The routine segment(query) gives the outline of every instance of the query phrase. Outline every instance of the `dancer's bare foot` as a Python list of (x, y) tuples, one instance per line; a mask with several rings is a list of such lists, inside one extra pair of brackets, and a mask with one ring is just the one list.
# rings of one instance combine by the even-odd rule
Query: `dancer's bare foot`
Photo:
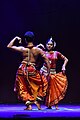
[(52, 109), (52, 107), (50, 106), (48, 106), (47, 109)]
[(23, 110), (32, 110), (32, 106), (30, 105), (34, 102), (32, 101), (28, 101), (30, 100), (26, 101), (25, 106), (26, 104), (26, 108)]
[(56, 103), (55, 106), (56, 110), (59, 110), (58, 105)]
[(27, 107), (23, 110), (32, 110), (32, 106), (31, 105), (27, 105)]
[(38, 110), (42, 110), (39, 102), (37, 101), (34, 102), (38, 108)]

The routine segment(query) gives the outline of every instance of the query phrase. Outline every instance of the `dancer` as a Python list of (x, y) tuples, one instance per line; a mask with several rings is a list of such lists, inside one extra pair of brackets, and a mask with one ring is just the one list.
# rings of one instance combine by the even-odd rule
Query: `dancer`
[[(56, 43), (52, 38), (51, 36), (51, 38), (47, 40), (46, 45), (46, 50), (47, 48), (46, 52), (45, 49), (44, 45), (40, 44), (36, 46), (40, 48), (42, 47), (44, 50), (46, 57), (49, 59), (50, 63), (50, 77), (48, 77), (48, 86), (47, 93), (45, 101), (45, 105), (46, 105), (48, 109), (51, 109), (53, 105), (54, 105), (56, 109), (59, 109), (58, 106), (59, 101), (63, 99), (65, 95), (68, 84), (67, 78), (65, 73), (66, 69), (66, 67), (68, 60), (64, 55), (57, 51), (54, 51), (55, 45), (56, 47)], [(64, 61), (62, 67), (61, 71), (57, 73), (56, 70), (57, 62), (60, 58), (61, 59)], [(46, 76), (47, 76), (47, 67), (45, 63), (44, 63), (42, 68), (41, 68), (40, 72)]]
[(9, 44), (8, 43), (7, 47), (12, 49), (16, 51), (18, 51), (22, 54), (23, 58), (23, 59), (16, 73), (16, 78), (14, 87), (14, 91), (17, 93), (18, 97), (18, 99), (23, 101), (23, 103), (24, 101), (26, 106), (25, 110), (32, 110), (32, 106), (31, 104), (35, 103), (37, 106), (39, 111), (40, 109), (41, 111), (40, 100), (41, 102), (43, 98), (46, 94), (46, 90), (48, 85), (48, 83), (46, 79), (47, 78), (43, 76), (45, 75), (41, 75), (39, 71), (36, 68), (36, 63), (38, 62), (37, 60), (39, 56), (41, 56), (47, 66), (47, 71), (49, 76), (49, 74), (50, 66), (49, 61), (42, 50), (42, 49), (35, 47), (33, 41), (34, 43), (34, 33), (31, 31), (27, 31), (24, 36), (25, 40), (24, 38), (26, 46), (18, 46), (14, 45), (14, 44), (17, 39), (20, 44), (22, 41), (22, 39), (21, 38), (17, 36), (11, 40)]

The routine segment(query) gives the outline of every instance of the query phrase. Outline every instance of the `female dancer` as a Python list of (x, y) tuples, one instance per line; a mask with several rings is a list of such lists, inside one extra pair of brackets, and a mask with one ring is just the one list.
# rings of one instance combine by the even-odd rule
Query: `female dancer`
[[(68, 60), (63, 54), (57, 51), (52, 50), (55, 48), (56, 44), (56, 43), (52, 38), (51, 36), (51, 38), (47, 40), (46, 45), (46, 49), (48, 50), (44, 51), (47, 58), (49, 59), (50, 63), (50, 75), (47, 80), (48, 80), (48, 86), (47, 93), (45, 101), (45, 105), (49, 108), (47, 109), (51, 109), (53, 105), (54, 105), (56, 109), (58, 109), (58, 105), (59, 101), (63, 99), (65, 95), (68, 84), (67, 78), (65, 73), (66, 69), (66, 67)], [(64, 61), (62, 67), (61, 71), (57, 73), (56, 70), (57, 61), (60, 59), (62, 59)], [(44, 63), (40, 71), (40, 72), (46, 76), (47, 76), (47, 68), (46, 63)], [(41, 48), (41, 46), (44, 50), (44, 46), (42, 44), (38, 44), (40, 45), (36, 46)]]

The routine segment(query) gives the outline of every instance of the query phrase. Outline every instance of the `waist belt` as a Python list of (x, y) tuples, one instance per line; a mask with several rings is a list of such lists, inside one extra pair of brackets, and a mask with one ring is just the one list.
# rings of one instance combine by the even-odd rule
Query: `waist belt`
[(29, 62), (23, 61), (20, 63), (28, 65), (29, 67), (29, 65), (34, 66), (37, 64)]
[[(50, 74), (56, 74), (56, 69), (55, 68), (51, 68), (50, 70)], [(43, 71), (47, 73), (47, 67), (44, 66), (40, 69)]]

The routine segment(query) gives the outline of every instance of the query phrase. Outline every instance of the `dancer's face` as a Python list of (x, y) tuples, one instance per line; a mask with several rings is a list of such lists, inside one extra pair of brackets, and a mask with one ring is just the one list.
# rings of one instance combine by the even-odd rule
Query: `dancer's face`
[(47, 50), (50, 50), (48, 51), (53, 50), (53, 42), (52, 41), (48, 41), (46, 45)]

